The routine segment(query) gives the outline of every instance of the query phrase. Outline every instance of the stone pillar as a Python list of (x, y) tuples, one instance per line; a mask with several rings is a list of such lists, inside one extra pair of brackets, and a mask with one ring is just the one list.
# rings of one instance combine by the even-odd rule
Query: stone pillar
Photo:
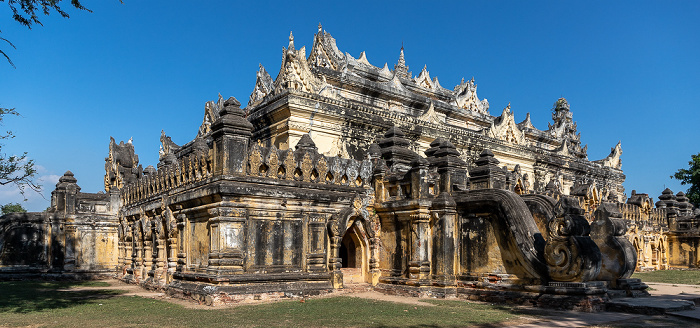
[(386, 192), (384, 188), (384, 179), (386, 172), (388, 168), (385, 161), (381, 157), (381, 150), (377, 144), (373, 142), (370, 146), (368, 150), (368, 156), (372, 163), (373, 171), (373, 185), (375, 193), (375, 203), (381, 203), (386, 201)]
[(177, 234), (178, 238), (177, 245), (177, 262), (176, 271), (181, 272), (185, 271), (187, 263), (187, 259), (186, 246), (185, 244), (186, 240), (185, 229), (187, 222), (187, 218), (185, 214), (177, 214)]
[(118, 261), (116, 270), (118, 277), (122, 277), (125, 273), (125, 257), (126, 251), (125, 249), (127, 237), (126, 234), (127, 230), (125, 224), (125, 220), (122, 216), (119, 221), (118, 232)]
[(58, 272), (63, 271), (63, 269), (65, 258), (65, 225), (62, 219), (52, 215), (51, 220), (51, 234), (50, 257), (50, 267), (52, 272)]
[(117, 266), (116, 270), (118, 275), (123, 275), (124, 263), (124, 252), (125, 254), (123, 237), (121, 235), (118, 241), (118, 259)]
[(224, 274), (241, 273), (244, 271), (246, 247), (246, 212), (245, 208), (226, 207), (216, 207), (208, 210), (210, 217), (208, 222), (210, 234), (210, 247), (209, 252), (208, 271), (217, 274)]
[(153, 269), (155, 273), (154, 277), (159, 284), (164, 284), (167, 282), (166, 279), (167, 260), (166, 259), (166, 241), (167, 235), (164, 228), (163, 219), (162, 215), (158, 215), (156, 218), (155, 233), (156, 247), (156, 251), (155, 264)]
[(379, 277), (381, 276), (381, 272), (379, 268), (379, 255), (381, 242), (380, 235), (380, 219), (375, 212), (370, 217), (370, 221), (368, 225), (369, 232), (369, 236), (368, 240), (369, 244), (369, 276), (367, 282), (374, 286), (379, 283)]
[(135, 247), (133, 257), (133, 263), (134, 271), (133, 269), (134, 279), (137, 281), (143, 278), (143, 247), (144, 243), (143, 238), (143, 228), (140, 220), (136, 220), (138, 221), (134, 221), (134, 245)]
[(455, 235), (455, 224), (457, 219), (456, 204), (453, 198), (447, 192), (443, 192), (433, 201), (431, 210), (433, 216), (432, 220), (433, 234), (432, 238), (433, 242), (432, 257), (432, 276), (439, 285), (446, 286), (453, 286), (456, 284), (455, 271), (457, 248), (457, 239)]
[(328, 227), (330, 240), (329, 263), (329, 270), (331, 273), (331, 282), (334, 289), (343, 289), (343, 274), (341, 270), (342, 264), (342, 260), (339, 255), (339, 250), (341, 245), (342, 239), (339, 226), (338, 217), (334, 215), (328, 222)]
[(153, 241), (153, 217), (145, 217), (143, 222), (144, 226), (143, 237), (143, 251), (144, 267), (143, 269), (144, 273), (143, 278), (154, 277), (153, 264), (153, 259), (154, 255), (153, 248), (154, 248)]
[(77, 241), (77, 230), (75, 226), (70, 224), (66, 224), (64, 230), (65, 228), (65, 249), (64, 256), (63, 271), (70, 272), (76, 270), (76, 261)]
[(240, 103), (233, 96), (224, 102), (224, 108), (220, 113), (220, 117), (212, 123), (211, 127), (214, 144), (214, 154), (213, 159), (214, 173), (218, 175), (246, 175), (246, 165), (248, 161), (248, 146), (253, 126), (247, 119), (243, 117), (244, 113), (240, 108)]
[(133, 274), (133, 259), (134, 243), (133, 232), (131, 223), (126, 218), (122, 221), (125, 236), (124, 239), (124, 263), (122, 268), (122, 272), (124, 275), (129, 274)]
[(418, 286), (426, 284), (430, 274), (429, 245), (429, 227), (430, 213), (428, 209), (420, 207), (410, 216), (411, 230), (411, 252), (408, 270), (409, 274), (409, 284)]

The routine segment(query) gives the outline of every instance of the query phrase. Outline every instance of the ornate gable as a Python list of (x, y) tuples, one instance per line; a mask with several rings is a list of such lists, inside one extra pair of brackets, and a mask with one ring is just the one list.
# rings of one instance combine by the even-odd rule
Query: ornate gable
[(273, 84), (275, 93), (277, 93), (284, 89), (290, 89), (312, 93), (317, 93), (326, 85), (325, 81), (317, 78), (311, 71), (306, 58), (305, 46), (297, 51), (294, 46), (294, 37), (290, 32), (289, 43), (289, 47), (283, 50), (283, 59), (280, 71), (276, 79)]
[(531, 121), (530, 113), (528, 112), (526, 115), (526, 119), (520, 123), (517, 124), (518, 127), (522, 130), (522, 129), (526, 129), (537, 130), (534, 126)]
[(446, 118), (445, 114), (439, 113), (435, 111), (434, 105), (432, 101), (431, 100), (428, 110), (417, 119), (436, 124), (444, 124), (446, 120)]
[(262, 101), (264, 97), (273, 92), (273, 81), (271, 77), (262, 65), (263, 64), (259, 64), (259, 70), (256, 74), (256, 80), (255, 87), (249, 98), (248, 107), (254, 106), (258, 104)]
[(463, 78), (460, 84), (455, 87), (455, 100), (456, 105), (460, 108), (466, 109), (470, 111), (479, 113), (484, 114), (488, 114), (489, 104), (487, 99), (479, 100), (476, 92), (477, 86), (474, 82), (474, 77), (469, 82), (465, 83)]
[(620, 140), (615, 147), (611, 148), (610, 154), (605, 158), (601, 160), (595, 161), (594, 162), (598, 163), (604, 166), (617, 169), (621, 169), (621, 160), (620, 158), (622, 153), (621, 144)]
[(215, 120), (219, 118), (219, 113), (223, 107), (224, 101), (223, 97), (219, 94), (217, 102), (212, 101), (208, 101), (205, 105), (205, 111), (203, 121), (199, 128), (198, 137), (200, 137), (211, 132), (211, 125)]
[(345, 64), (345, 55), (337, 48), (336, 41), (331, 35), (330, 33), (324, 32), (320, 23), (319, 25), (318, 33), (314, 37), (314, 43), (308, 59), (309, 65), (313, 67), (322, 67), (332, 69), (337, 71), (342, 69)]
[(435, 86), (433, 82), (430, 77), (429, 73), (427, 70), (427, 66), (424, 66), (424, 67), (419, 75), (413, 79), (416, 84), (421, 87), (425, 89), (433, 91), (435, 88)]
[(514, 115), (510, 109), (510, 104), (503, 110), (503, 111), (501, 116), (496, 118), (486, 132), (487, 136), (510, 143), (520, 145), (526, 145), (525, 134), (518, 127), (514, 120)]

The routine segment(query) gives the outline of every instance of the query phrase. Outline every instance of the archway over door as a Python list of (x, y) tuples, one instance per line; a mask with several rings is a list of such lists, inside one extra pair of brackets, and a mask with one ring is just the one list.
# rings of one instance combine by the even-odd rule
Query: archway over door
[(341, 270), (343, 273), (343, 279), (344, 283), (358, 283), (365, 282), (367, 276), (368, 266), (368, 243), (365, 231), (359, 221), (355, 221), (345, 232), (342, 239), (339, 251), (339, 256), (342, 260)]

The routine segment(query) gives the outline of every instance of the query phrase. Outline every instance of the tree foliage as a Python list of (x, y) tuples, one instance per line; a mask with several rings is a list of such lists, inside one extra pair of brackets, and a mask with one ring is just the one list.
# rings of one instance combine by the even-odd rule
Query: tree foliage
[[(21, 155), (7, 155), (2, 150), (3, 144), (0, 142), (0, 185), (15, 185), (23, 196), (27, 188), (37, 192), (41, 191), (41, 186), (36, 182), (37, 172), (35, 167), (35, 163), (32, 159), (27, 159), (27, 154), (26, 152)], [(0, 126), (5, 116), (7, 115), (20, 116), (14, 109), (0, 108)], [(13, 132), (8, 131), (4, 134), (0, 135), (0, 140), (14, 138)]]
[(25, 208), (19, 203), (7, 203), (9, 204), (2, 205), (0, 208), (1, 214), (4, 215), (11, 213), (23, 213), (27, 212)]
[(670, 177), (681, 181), (681, 185), (685, 185), (687, 184), (691, 186), (687, 189), (686, 196), (690, 199), (688, 200), (696, 206), (694, 207), (700, 207), (700, 153), (695, 155), (691, 155), (691, 161), (689, 161), (689, 169), (680, 169), (673, 175)]
[[(8, 5), (12, 13), (12, 19), (30, 29), (31, 29), (34, 24), (43, 25), (39, 19), (39, 14), (48, 15), (52, 12), (55, 12), (65, 18), (69, 18), (69, 14), (60, 7), (60, 3), (64, 0), (0, 0), (0, 2), (7, 2)], [(70, 0), (70, 6), (90, 12), (92, 12), (82, 5), (79, 0)], [(6, 58), (10, 65), (15, 66), (8, 55), (1, 49), (0, 53)], [(15, 49), (15, 46), (7, 39), (0, 37), (0, 41), (4, 41)]]

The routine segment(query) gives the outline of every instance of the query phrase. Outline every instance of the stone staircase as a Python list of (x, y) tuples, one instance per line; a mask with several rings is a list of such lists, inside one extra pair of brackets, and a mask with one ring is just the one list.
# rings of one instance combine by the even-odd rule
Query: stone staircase
[[(612, 311), (651, 315), (660, 315), (667, 314), (671, 315), (683, 313), (689, 314), (691, 318), (696, 318), (700, 319), (700, 309), (696, 309), (696, 305), (700, 304), (700, 295), (693, 293), (675, 293), (663, 289), (664, 285), (655, 285), (650, 296), (646, 290), (648, 286), (637, 279), (626, 279), (625, 283), (619, 285), (623, 290), (609, 290), (607, 295), (611, 298), (606, 304), (606, 311)], [(670, 285), (676, 288), (677, 285)]]
[(344, 291), (354, 293), (364, 292), (372, 290), (371, 286), (365, 282), (363, 277), (361, 268), (342, 268), (343, 275)]

